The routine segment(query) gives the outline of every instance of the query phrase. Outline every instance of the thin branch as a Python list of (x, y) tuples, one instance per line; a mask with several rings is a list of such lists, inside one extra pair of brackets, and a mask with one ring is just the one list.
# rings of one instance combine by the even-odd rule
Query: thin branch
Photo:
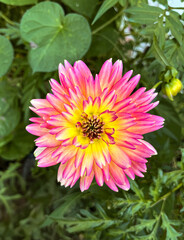
[(92, 33), (93, 35), (100, 31), (107, 26), (117, 19), (118, 17), (122, 15), (124, 9), (123, 8), (120, 12), (108, 21), (99, 27), (92, 31)]

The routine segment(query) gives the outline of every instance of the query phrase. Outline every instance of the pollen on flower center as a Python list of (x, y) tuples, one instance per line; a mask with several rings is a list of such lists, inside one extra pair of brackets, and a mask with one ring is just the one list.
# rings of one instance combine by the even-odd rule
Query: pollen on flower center
[(76, 126), (79, 127), (81, 127), (83, 135), (83, 136), (87, 137), (92, 141), (94, 139), (99, 138), (97, 139), (101, 138), (101, 134), (102, 134), (104, 130), (103, 128), (104, 124), (97, 116), (95, 116), (87, 117), (89, 116), (85, 113), (84, 112), (81, 116), (82, 120), (81, 122), (78, 122)]

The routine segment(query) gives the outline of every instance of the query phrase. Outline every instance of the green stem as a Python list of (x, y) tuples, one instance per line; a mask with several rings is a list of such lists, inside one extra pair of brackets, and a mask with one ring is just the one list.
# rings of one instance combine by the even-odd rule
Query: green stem
[(158, 216), (156, 224), (153, 231), (155, 238), (158, 230), (158, 229), (161, 218), (162, 213), (164, 210), (165, 204), (165, 200), (164, 198), (162, 205), (159, 216)]
[(0, 17), (2, 17), (5, 21), (11, 25), (15, 25), (16, 24), (12, 21), (6, 16), (1, 12), (0, 13)]
[(152, 88), (152, 89), (156, 89), (163, 81), (160, 81), (156, 83)]
[(184, 7), (174, 7), (168, 6), (168, 10), (179, 9), (180, 10), (184, 10)]
[(92, 31), (92, 33), (93, 35), (100, 31), (107, 26), (117, 19), (118, 17), (122, 15), (124, 9), (122, 9), (118, 14), (113, 17), (108, 21), (104, 23), (104, 24)]
[(164, 200), (165, 201), (172, 193), (176, 191), (184, 185), (181, 183), (178, 185), (169, 192), (164, 195), (156, 202), (150, 206), (151, 208), (158, 204), (160, 202)]
[(97, 36), (99, 36), (103, 38), (109, 42), (111, 45), (112, 43), (112, 45), (117, 52), (118, 52), (122, 59), (124, 58), (124, 57), (121, 52), (118, 48), (114, 43), (113, 41), (112, 41), (107, 37), (105, 35), (97, 34)]

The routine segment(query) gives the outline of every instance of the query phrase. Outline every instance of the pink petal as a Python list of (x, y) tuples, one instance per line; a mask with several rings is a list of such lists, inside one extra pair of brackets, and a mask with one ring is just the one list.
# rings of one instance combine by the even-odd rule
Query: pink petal
[(109, 79), (111, 74), (112, 68), (112, 59), (110, 59), (106, 61), (103, 65), (99, 73), (99, 78), (100, 84), (102, 88), (103, 89), (107, 87), (108, 87)]
[(94, 162), (94, 169), (95, 177), (96, 181), (99, 186), (103, 186), (104, 181), (103, 172), (101, 169), (102, 168), (99, 168)]
[(111, 189), (116, 192), (118, 192), (118, 189), (116, 185), (112, 179), (111, 178), (108, 180), (105, 179), (105, 182), (107, 186)]
[(91, 184), (92, 181), (94, 177), (94, 171), (92, 171), (90, 175), (91, 176), (87, 176), (81, 177), (80, 182), (80, 187), (82, 193), (83, 191), (88, 189)]
[(48, 133), (44, 134), (46, 135), (43, 135), (35, 140), (36, 144), (36, 146), (41, 147), (55, 147), (60, 145), (61, 143), (61, 142), (56, 140), (55, 138), (56, 137)]
[(28, 132), (32, 134), (37, 136), (41, 136), (47, 133), (48, 133), (48, 129), (44, 128), (42, 128), (38, 125), (40, 124), (31, 124), (27, 126), (26, 129)]

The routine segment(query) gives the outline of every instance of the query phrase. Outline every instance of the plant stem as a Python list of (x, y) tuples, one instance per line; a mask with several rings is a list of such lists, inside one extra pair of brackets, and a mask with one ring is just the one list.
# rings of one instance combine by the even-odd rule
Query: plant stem
[(170, 10), (175, 9), (184, 10), (184, 7), (174, 7), (168, 6), (169, 11)]
[(158, 204), (160, 202), (164, 200), (165, 201), (172, 193), (176, 191), (184, 185), (181, 183), (179, 184), (169, 192), (164, 195), (156, 202), (150, 206), (151, 208)]
[(124, 58), (124, 57), (121, 52), (118, 48), (114, 43), (114, 42), (110, 40), (112, 39), (110, 39), (104, 35), (98, 34), (96, 35), (99, 36), (103, 38), (109, 42), (111, 45), (112, 43), (112, 45), (117, 52), (118, 52), (122, 59)]
[(156, 83), (152, 88), (152, 89), (156, 89), (163, 81), (160, 81)]
[(165, 204), (165, 200), (164, 198), (162, 205), (159, 216), (158, 217), (157, 222), (154, 228), (153, 233), (155, 237), (156, 237), (156, 236), (158, 229), (161, 218), (162, 213), (164, 210)]
[(15, 25), (16, 24), (12, 21), (6, 16), (1, 12), (0, 13), (0, 17), (2, 17), (5, 21), (11, 25)]
[(108, 21), (106, 22), (102, 25), (96, 29), (92, 31), (92, 33), (93, 35), (100, 31), (107, 26), (117, 19), (118, 17), (122, 15), (124, 9), (123, 9)]

